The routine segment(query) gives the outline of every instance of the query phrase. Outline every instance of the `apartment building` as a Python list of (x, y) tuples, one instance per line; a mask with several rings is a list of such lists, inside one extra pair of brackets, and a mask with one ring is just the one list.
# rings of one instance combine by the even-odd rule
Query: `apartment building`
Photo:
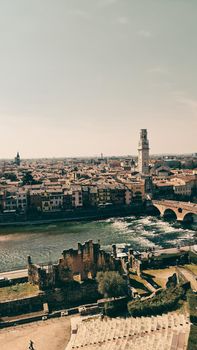
[(16, 196), (16, 198), (17, 208), (19, 212), (26, 212), (28, 204), (28, 202), (27, 198), (28, 194), (27, 190), (26, 190), (22, 188), (21, 188), (17, 191)]
[(71, 187), (72, 193), (72, 207), (75, 208), (82, 207), (83, 205), (82, 191), (81, 186), (79, 186), (75, 185), (77, 186), (73, 186)]
[(42, 211), (44, 212), (61, 211), (63, 208), (63, 192), (59, 190), (52, 189), (50, 190), (46, 190), (42, 199)]
[(6, 191), (8, 190), (4, 191), (2, 203), (3, 212), (12, 211), (16, 211), (17, 209), (17, 198), (16, 191), (12, 190), (14, 191)]
[(99, 205), (103, 206), (101, 205), (111, 204), (111, 201), (110, 190), (109, 186), (108, 186), (104, 184), (99, 184), (97, 188), (98, 188), (98, 205)]

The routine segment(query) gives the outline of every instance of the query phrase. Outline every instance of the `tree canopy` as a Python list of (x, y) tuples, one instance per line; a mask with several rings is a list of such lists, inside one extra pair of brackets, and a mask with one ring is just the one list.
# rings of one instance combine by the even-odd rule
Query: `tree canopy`
[(12, 181), (17, 181), (18, 179), (15, 173), (9, 172), (11, 173), (6, 173), (2, 175), (4, 178)]
[(24, 185), (28, 185), (39, 184), (40, 182), (35, 180), (32, 175), (30, 171), (26, 171), (28, 172), (24, 173), (22, 180), (22, 184)]
[(112, 271), (107, 271), (105, 272), (98, 272), (96, 277), (98, 284), (98, 291), (106, 297), (114, 297), (123, 296), (123, 295), (127, 294), (127, 287), (126, 283), (122, 277), (118, 272)]

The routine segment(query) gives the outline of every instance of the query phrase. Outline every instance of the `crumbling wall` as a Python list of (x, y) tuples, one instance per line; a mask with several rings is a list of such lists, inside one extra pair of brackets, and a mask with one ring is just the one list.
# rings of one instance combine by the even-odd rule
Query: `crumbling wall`
[(63, 251), (62, 256), (57, 265), (53, 265), (42, 268), (36, 265), (32, 264), (31, 258), (28, 256), (28, 270), (29, 282), (35, 284), (39, 285), (39, 289), (43, 290), (54, 287), (61, 287), (70, 281), (76, 280), (81, 281), (85, 281), (89, 279), (94, 279), (98, 271), (114, 270), (119, 271), (122, 269), (120, 260), (113, 256), (111, 254), (100, 249), (100, 243), (95, 243), (91, 240), (82, 244), (78, 243), (78, 249), (69, 249)]
[(97, 271), (104, 270), (115, 270), (119, 265), (117, 261), (111, 254), (104, 251), (100, 249), (100, 243), (95, 243), (91, 240), (82, 244), (78, 243), (78, 250), (71, 249), (63, 251), (63, 258), (59, 260), (58, 268), (58, 277), (61, 282), (65, 282), (71, 280), (76, 274), (80, 275), (80, 279), (83, 281), (89, 278), (95, 278)]
[(136, 273), (139, 277), (141, 274), (141, 264), (140, 255), (135, 255), (133, 254), (133, 250), (130, 250), (129, 252), (128, 259), (130, 266), (131, 267), (133, 272)]
[(37, 265), (33, 264), (30, 256), (28, 256), (28, 281), (33, 284), (39, 285), (39, 281), (40, 277), (39, 273), (40, 267)]
[(61, 309), (73, 307), (79, 305), (88, 303), (95, 302), (101, 297), (99, 293), (98, 292), (98, 288), (97, 284), (95, 280), (88, 280), (80, 283), (78, 282), (72, 281), (68, 283), (63, 287), (61, 288), (56, 288), (52, 290), (48, 290), (44, 293), (46, 293), (46, 299), (48, 303), (50, 310)]
[(31, 257), (28, 257), (28, 281), (33, 284), (38, 285), (40, 290), (45, 290), (45, 289), (53, 287), (55, 284), (56, 277), (56, 273), (57, 269), (56, 270), (56, 265), (49, 265), (45, 267), (41, 267), (32, 263)]

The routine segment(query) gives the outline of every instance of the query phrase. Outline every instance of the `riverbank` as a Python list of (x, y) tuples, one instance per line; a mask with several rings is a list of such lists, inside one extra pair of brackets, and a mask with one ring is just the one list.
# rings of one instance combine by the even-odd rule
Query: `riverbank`
[(146, 208), (141, 204), (136, 204), (129, 206), (117, 206), (100, 208), (88, 210), (83, 209), (79, 209), (71, 210), (63, 212), (59, 212), (43, 213), (38, 216), (22, 215), (18, 215), (15, 213), (9, 213), (9, 215), (1, 214), (0, 217), (0, 227), (13, 226), (39, 225), (46, 224), (62, 222), (84, 221), (99, 220), (106, 219), (112, 217), (116, 217), (120, 216), (124, 217), (130, 215), (141, 215), (146, 214)]
[(92, 239), (96, 242), (99, 240), (103, 249), (110, 251), (112, 244), (130, 244), (133, 249), (141, 251), (151, 248), (158, 249), (197, 244), (196, 227), (186, 227), (177, 222), (167, 222), (161, 218), (150, 216), (130, 215), (122, 217), (118, 215), (115, 217), (110, 217), (106, 219), (96, 220), (84, 220), (68, 222), (49, 222), (45, 224), (14, 225), (6, 227), (0, 227), (0, 253), (1, 257), (0, 272), (23, 268), (27, 265), (27, 256), (30, 255), (35, 263), (42, 264), (47, 264), (52, 261), (57, 262), (60, 257), (63, 249), (76, 248), (78, 242), (83, 242)]

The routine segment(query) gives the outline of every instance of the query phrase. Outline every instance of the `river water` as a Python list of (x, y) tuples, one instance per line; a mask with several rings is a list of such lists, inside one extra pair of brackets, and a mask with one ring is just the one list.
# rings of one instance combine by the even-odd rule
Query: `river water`
[(73, 248), (77, 248), (77, 242), (83, 242), (90, 239), (96, 241), (100, 240), (102, 247), (109, 251), (113, 243), (119, 244), (130, 243), (134, 249), (143, 250), (149, 247), (161, 248), (174, 247), (179, 244), (182, 245), (197, 244), (197, 222), (189, 227), (184, 226), (176, 222), (168, 222), (158, 218), (149, 216), (145, 217), (140, 217), (130, 216), (123, 218), (112, 218), (105, 220), (98, 221), (62, 223), (46, 225), (32, 225), (17, 227), (0, 227), (0, 272), (4, 271), (25, 267), (28, 254), (32, 257), (33, 262), (38, 263), (46, 263), (50, 261), (56, 262), (64, 249)]

